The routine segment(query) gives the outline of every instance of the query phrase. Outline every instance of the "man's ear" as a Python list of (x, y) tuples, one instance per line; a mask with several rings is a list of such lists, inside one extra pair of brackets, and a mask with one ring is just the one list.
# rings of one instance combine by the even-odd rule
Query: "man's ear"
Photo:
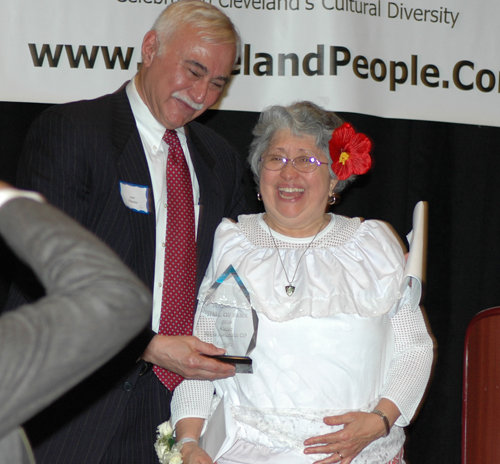
[(141, 50), (142, 54), (142, 64), (146, 67), (150, 66), (154, 58), (157, 54), (159, 45), (157, 33), (154, 31), (148, 31), (144, 37)]

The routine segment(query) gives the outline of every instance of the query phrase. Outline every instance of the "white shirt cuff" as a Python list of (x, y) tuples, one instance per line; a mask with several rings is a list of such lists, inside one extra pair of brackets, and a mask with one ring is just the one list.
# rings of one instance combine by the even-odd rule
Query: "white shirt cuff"
[(36, 201), (40, 203), (45, 203), (45, 200), (39, 193), (30, 191), (21, 190), (14, 188), (6, 188), (4, 189), (0, 189), (0, 208), (5, 204), (10, 201), (17, 198), (27, 198)]

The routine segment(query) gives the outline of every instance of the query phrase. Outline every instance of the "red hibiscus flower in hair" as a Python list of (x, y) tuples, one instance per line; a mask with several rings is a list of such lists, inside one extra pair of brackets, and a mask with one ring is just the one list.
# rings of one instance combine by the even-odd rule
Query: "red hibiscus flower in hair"
[(371, 142), (367, 136), (361, 133), (356, 133), (353, 127), (348, 123), (343, 123), (340, 127), (334, 130), (329, 145), (330, 154), (332, 161), (332, 169), (339, 180), (346, 180), (353, 174), (360, 175), (365, 173), (370, 169), (372, 161), (370, 156)]

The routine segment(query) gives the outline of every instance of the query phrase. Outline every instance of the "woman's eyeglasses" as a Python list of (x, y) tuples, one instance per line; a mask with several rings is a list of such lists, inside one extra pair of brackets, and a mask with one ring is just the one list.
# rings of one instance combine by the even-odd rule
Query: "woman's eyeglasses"
[(260, 161), (265, 169), (273, 171), (278, 171), (282, 169), (286, 166), (288, 162), (291, 162), (295, 169), (301, 172), (309, 173), (314, 171), (317, 167), (329, 163), (320, 161), (314, 157), (301, 156), (294, 159), (288, 159), (284, 157), (277, 155), (266, 155), (261, 158)]

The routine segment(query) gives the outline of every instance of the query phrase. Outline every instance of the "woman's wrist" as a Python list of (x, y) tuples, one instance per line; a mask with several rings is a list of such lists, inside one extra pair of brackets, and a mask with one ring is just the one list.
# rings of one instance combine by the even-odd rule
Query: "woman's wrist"
[(387, 437), (389, 435), (391, 427), (387, 415), (382, 411), (378, 409), (375, 409), (370, 412), (373, 414), (375, 414), (379, 416), (382, 420), (384, 424), (385, 430), (386, 433), (385, 433), (384, 437)]
[(179, 443), (183, 445), (187, 443), (193, 442), (197, 444), (198, 444), (198, 440), (194, 439), (196, 438), (188, 437), (184, 437), (181, 439), (179, 439), (177, 443)]

